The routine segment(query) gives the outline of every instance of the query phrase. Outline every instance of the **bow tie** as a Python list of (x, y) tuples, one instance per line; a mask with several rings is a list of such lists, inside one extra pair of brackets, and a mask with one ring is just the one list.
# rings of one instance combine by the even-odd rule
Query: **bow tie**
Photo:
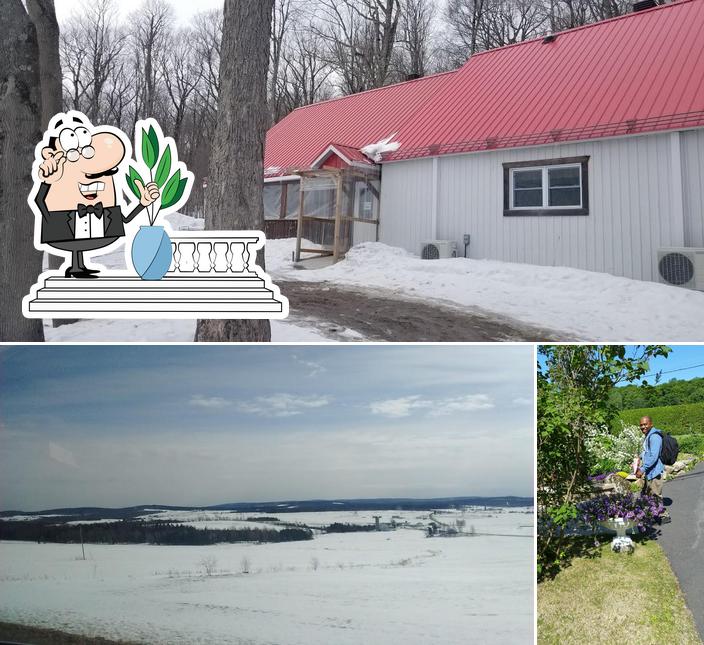
[(103, 214), (103, 206), (101, 201), (93, 205), (78, 204), (77, 208), (78, 216), (82, 218), (89, 214), (94, 214), (97, 218), (101, 218)]

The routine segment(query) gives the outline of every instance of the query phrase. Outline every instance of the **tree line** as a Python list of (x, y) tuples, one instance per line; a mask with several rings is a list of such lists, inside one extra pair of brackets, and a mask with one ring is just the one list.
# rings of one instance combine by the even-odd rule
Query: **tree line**
[(631, 385), (615, 388), (610, 395), (611, 402), (620, 410), (645, 408), (697, 403), (704, 401), (704, 378), (696, 378), (689, 380), (680, 380), (674, 379), (670, 381), (653, 385), (648, 384), (642, 385)]
[(274, 529), (252, 528), (224, 529), (198, 528), (187, 525), (163, 521), (123, 521), (88, 524), (52, 524), (41, 521), (0, 521), (0, 540), (13, 540), (60, 543), (132, 544), (179, 545), (207, 545), (219, 543), (249, 542), (272, 543), (307, 540), (313, 539), (312, 530), (302, 527), (289, 527), (279, 530)]

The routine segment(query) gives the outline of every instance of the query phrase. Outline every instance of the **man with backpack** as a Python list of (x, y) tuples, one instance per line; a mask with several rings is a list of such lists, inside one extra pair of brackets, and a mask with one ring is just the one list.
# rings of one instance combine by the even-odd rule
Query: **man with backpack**
[[(671, 460), (669, 453), (673, 450), (669, 443), (665, 446), (666, 436), (669, 442), (673, 439), (668, 435), (664, 435), (662, 431), (654, 427), (652, 420), (649, 416), (645, 416), (640, 419), (639, 426), (642, 433), (645, 437), (639, 465), (635, 475), (643, 480), (642, 495), (655, 495), (662, 504), (664, 468), (666, 462)], [(661, 517), (661, 521), (666, 523), (671, 521), (670, 514), (666, 511)], [(663, 448), (668, 456), (663, 455)]]

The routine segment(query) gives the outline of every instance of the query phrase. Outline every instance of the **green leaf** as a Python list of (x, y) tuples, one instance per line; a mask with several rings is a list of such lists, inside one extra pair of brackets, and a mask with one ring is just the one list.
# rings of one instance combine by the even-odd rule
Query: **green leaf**
[(181, 199), (183, 195), (188, 182), (187, 177), (180, 180), (176, 193), (173, 198), (169, 202), (166, 206), (171, 206), (177, 204)]
[(187, 178), (184, 178), (179, 182), (179, 186), (175, 197), (172, 202), (172, 204), (177, 204), (181, 199), (183, 195), (188, 182)]
[(143, 186), (144, 182), (142, 178), (136, 170), (136, 169), (131, 166), (129, 168), (129, 173), (126, 177), (128, 185), (133, 194), (139, 199), (141, 198), (140, 192), (135, 183), (135, 179), (139, 179)]
[(144, 162), (150, 170), (153, 168), (156, 162), (156, 152), (152, 141), (146, 131), (143, 128), (142, 133), (142, 157)]
[(155, 177), (155, 182), (160, 189), (166, 181), (171, 169), (171, 153), (170, 146), (167, 145), (163, 155), (158, 165)]
[(175, 203), (174, 199), (178, 190), (181, 179), (180, 174), (180, 169), (178, 169), (171, 177), (166, 184), (162, 193), (161, 200), (161, 205), (163, 209)]
[(159, 158), (160, 150), (159, 140), (154, 128), (151, 124), (148, 133), (148, 137), (151, 143), (154, 150), (154, 154), (155, 162)]

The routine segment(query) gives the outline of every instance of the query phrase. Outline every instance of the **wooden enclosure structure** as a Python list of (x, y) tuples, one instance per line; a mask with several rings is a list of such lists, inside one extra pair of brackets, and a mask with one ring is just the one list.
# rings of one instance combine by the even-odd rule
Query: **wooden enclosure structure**
[[(371, 166), (367, 168), (352, 167), (342, 168), (326, 168), (296, 171), (300, 181), (297, 234), (295, 261), (301, 261), (303, 252), (318, 256), (332, 256), (334, 263), (344, 258), (345, 254), (354, 243), (365, 241), (378, 241), (380, 182), (379, 167)], [(304, 240), (315, 242), (320, 247), (312, 248), (301, 246)], [(315, 208), (307, 209), (307, 203), (312, 201), (315, 196)], [(313, 210), (317, 214), (311, 214), (308, 210)]]

